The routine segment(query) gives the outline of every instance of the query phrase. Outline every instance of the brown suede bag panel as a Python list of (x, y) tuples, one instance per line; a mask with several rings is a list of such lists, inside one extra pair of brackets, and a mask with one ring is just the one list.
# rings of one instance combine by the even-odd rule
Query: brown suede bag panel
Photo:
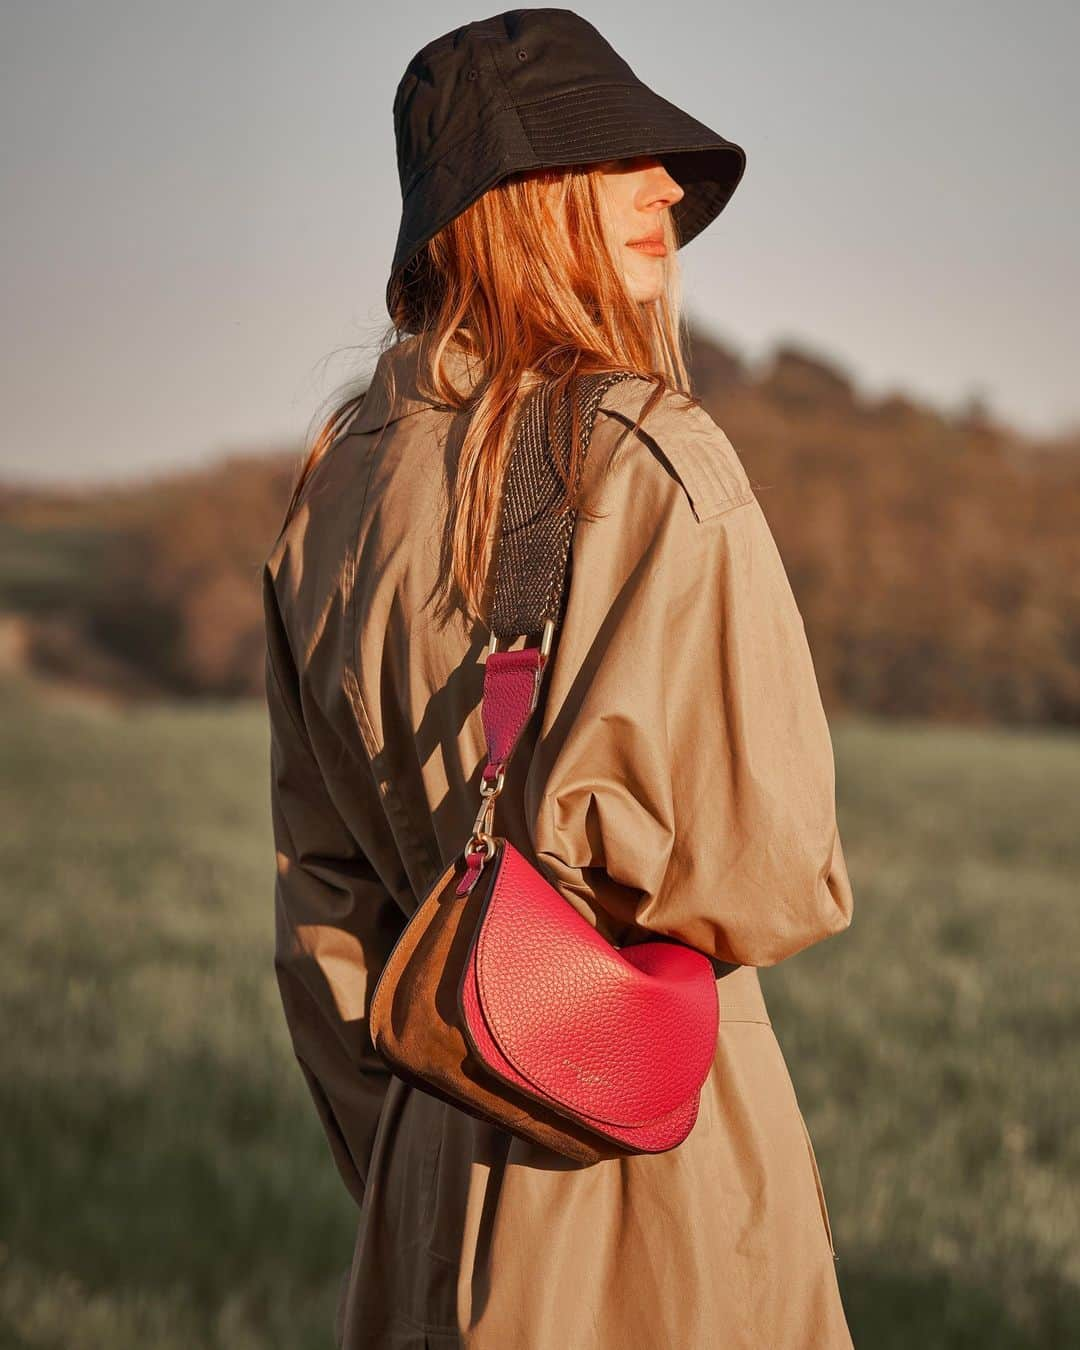
[(472, 1054), (465, 1035), (458, 995), (471, 944), (489, 891), (499, 871), (499, 854), (489, 861), (469, 894), (460, 898), (455, 892), (465, 866), (459, 856), (438, 879), (404, 929), (387, 960), (374, 992), (369, 1014), (372, 1042), (400, 1078), (476, 1117), (495, 1124), (586, 1164), (621, 1155), (621, 1150), (499, 1079)]

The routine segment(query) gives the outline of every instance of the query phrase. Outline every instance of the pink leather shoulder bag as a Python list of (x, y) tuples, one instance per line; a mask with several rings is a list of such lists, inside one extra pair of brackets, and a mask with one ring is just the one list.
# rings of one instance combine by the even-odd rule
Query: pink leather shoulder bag
[[(377, 982), (369, 1012), (372, 1042), (397, 1075), (471, 1114), (584, 1163), (625, 1153), (666, 1151), (684, 1140), (697, 1118), (700, 1091), (713, 1062), (720, 1017), (713, 962), (703, 953), (667, 936), (617, 947), (608, 942), (506, 838), (492, 834), (494, 804), (504, 785), (508, 762), (536, 706), (562, 605), (574, 514), (554, 509), (563, 489), (557, 459), (567, 446), (572, 412), (564, 403), (550, 423), (543, 390), (525, 402), (509, 462), (497, 553), (492, 635), (484, 673), (482, 714), (488, 754), (480, 782), (481, 805), (469, 840), (410, 917)], [(583, 447), (587, 445), (601, 396), (622, 374), (584, 377), (576, 390)], [(540, 639), (539, 645), (497, 649), (519, 637)]]

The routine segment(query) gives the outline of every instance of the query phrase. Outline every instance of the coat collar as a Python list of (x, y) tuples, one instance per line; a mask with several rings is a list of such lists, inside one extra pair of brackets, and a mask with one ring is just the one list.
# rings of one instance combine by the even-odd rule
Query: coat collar
[[(452, 411), (451, 405), (442, 402), (430, 384), (429, 344), (425, 344), (423, 335), (409, 335), (381, 353), (359, 411), (349, 430), (363, 433), (377, 431), (388, 423), (416, 412), (436, 408)], [(455, 388), (466, 396), (472, 394), (483, 375), (481, 363), (456, 346), (449, 346), (444, 357), (444, 366)]]

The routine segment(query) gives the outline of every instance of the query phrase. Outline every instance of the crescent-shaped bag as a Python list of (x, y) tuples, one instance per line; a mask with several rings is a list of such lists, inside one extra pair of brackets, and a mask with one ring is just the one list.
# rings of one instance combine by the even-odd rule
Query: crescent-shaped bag
[[(509, 460), (497, 551), (492, 633), (484, 672), (482, 716), (489, 755), (481, 778), (481, 806), (469, 840), (410, 916), (377, 981), (368, 1013), (372, 1043), (397, 1076), (470, 1114), (584, 1163), (629, 1153), (663, 1152), (685, 1140), (697, 1117), (700, 1091), (713, 1062), (720, 1014), (715, 969), (708, 955), (666, 936), (617, 947), (605, 939), (506, 838), (491, 835), (494, 802), (503, 787), (507, 762), (539, 700), (541, 682), (562, 606), (574, 512), (557, 508), (564, 482), (556, 457), (566, 453), (574, 414), (566, 400), (550, 415), (543, 388), (525, 400)], [(604, 390), (627, 374), (582, 376), (577, 383), (577, 417), (584, 452)], [(540, 636), (540, 645), (497, 650), (497, 643)]]

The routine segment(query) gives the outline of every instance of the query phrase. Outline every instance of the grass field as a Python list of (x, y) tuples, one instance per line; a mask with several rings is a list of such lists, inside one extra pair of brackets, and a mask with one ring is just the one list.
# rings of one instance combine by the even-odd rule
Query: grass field
[[(272, 885), (265, 728), (260, 706), (147, 706), (122, 710), (58, 700), (18, 677), (0, 684), (0, 1055), (0, 1346), (74, 1350), (305, 1350), (328, 1346), (336, 1283), (349, 1258), (355, 1221), (287, 1044), (271, 969)], [(835, 728), (841, 821), (857, 902), (852, 929), (764, 976), (776, 1024), (813, 1134), (830, 1204), (845, 1302), (859, 1350), (1012, 1350), (1080, 1345), (1080, 1203), (1078, 918), (1080, 742), (1074, 737), (844, 722)], [(707, 1347), (631, 1347), (627, 1350), (714, 1350)]]

